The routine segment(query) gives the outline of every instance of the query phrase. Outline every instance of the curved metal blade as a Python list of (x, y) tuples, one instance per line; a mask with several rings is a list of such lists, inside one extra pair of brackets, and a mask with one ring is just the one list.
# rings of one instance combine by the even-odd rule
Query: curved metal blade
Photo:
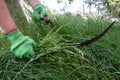
[(72, 45), (79, 46), (86, 46), (91, 44), (97, 41), (103, 36), (106, 34), (116, 21), (113, 22), (102, 32), (93, 38), (89, 40), (84, 41), (80, 43), (72, 43)]

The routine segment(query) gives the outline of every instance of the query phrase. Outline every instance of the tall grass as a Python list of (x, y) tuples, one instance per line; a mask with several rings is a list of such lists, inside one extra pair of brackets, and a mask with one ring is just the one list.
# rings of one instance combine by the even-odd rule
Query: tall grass
[(0, 52), (0, 79), (3, 80), (119, 80), (120, 78), (120, 46), (119, 35), (120, 33), (119, 28), (120, 24), (119, 23), (114, 25), (112, 29), (103, 37), (97, 42), (88, 46), (84, 47), (80, 47), (70, 46), (66, 43), (60, 41), (60, 40), (57, 36), (58, 33), (63, 37), (68, 40), (76, 42), (80, 42), (91, 38), (95, 36), (106, 28), (106, 26), (111, 22), (105, 21), (107, 20), (102, 20), (99, 18), (91, 18), (85, 19), (77, 17), (79, 16), (74, 16), (70, 14), (67, 13), (63, 15), (56, 15), (54, 19), (52, 19), (55, 25), (56, 25), (57, 31), (53, 32), (49, 25), (38, 25), (34, 23), (28, 23), (23, 20), (25, 19), (20, 18), (21, 20), (21, 24), (19, 25), (20, 29), (25, 35), (29, 35), (32, 38), (37, 42), (37, 44), (34, 48), (36, 55), (36, 57), (35, 57), (30, 60), (19, 59), (14, 56), (9, 50), (10, 44), (5, 38), (0, 38), (0, 47), (1, 45)]

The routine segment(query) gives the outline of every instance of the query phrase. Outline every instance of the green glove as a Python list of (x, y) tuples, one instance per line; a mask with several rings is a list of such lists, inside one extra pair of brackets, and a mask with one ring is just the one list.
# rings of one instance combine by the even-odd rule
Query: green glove
[(34, 12), (33, 10), (33, 15), (32, 15), (35, 22), (41, 22), (45, 19), (44, 18), (48, 17), (48, 13), (45, 7), (41, 4), (38, 4), (33, 8)]
[(33, 42), (35, 41), (33, 40), (29, 37), (28, 36), (24, 36), (19, 30), (16, 30), (7, 35), (7, 39), (11, 42), (12, 46), (11, 45), (11, 50), (15, 55), (16, 56), (19, 58), (26, 58), (30, 59), (31, 58), (35, 55), (33, 49), (33, 47), (31, 47), (37, 43)]

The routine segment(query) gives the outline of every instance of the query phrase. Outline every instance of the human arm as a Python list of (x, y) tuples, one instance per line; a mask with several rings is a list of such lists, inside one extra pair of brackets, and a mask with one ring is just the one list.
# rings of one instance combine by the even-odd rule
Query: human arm
[(33, 45), (35, 44), (34, 40), (33, 40), (29, 37), (28, 36), (24, 36), (20, 30), (19, 30), (14, 21), (9, 13), (9, 12), (4, 1), (5, 0), (0, 0), (0, 11), (1, 9), (0, 14), (0, 25), (6, 35), (7, 39), (11, 42), (11, 48), (10, 48), (11, 50), (15, 55), (16, 56), (19, 58), (24, 58), (22, 57), (26, 58), (30, 58), (34, 56)]

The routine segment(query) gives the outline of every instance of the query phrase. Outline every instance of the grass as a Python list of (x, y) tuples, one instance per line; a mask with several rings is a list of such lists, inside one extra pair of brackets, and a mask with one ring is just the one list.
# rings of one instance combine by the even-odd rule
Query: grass
[(106, 28), (107, 25), (111, 23), (106, 20), (102, 20), (99, 18), (91, 18), (85, 19), (79, 18), (68, 13), (67, 13), (63, 15), (56, 15), (53, 21), (56, 26), (56, 28), (58, 28), (56, 32), (52, 32), (50, 25), (38, 25), (34, 23), (28, 23), (23, 20), (25, 19), (20, 18), (21, 20), (20, 29), (24, 34), (28, 35), (32, 38), (37, 42), (37, 44), (34, 48), (36, 55), (36, 57), (35, 57), (30, 60), (19, 59), (14, 56), (9, 50), (10, 44), (6, 39), (6, 38), (1, 37), (0, 40), (1, 41), (0, 46), (2, 46), (0, 49), (0, 80), (119, 80), (120, 78), (120, 53), (119, 55), (120, 50), (120, 46), (119, 33), (120, 35), (119, 28), (120, 24), (119, 23), (115, 24), (111, 30), (103, 37), (97, 42), (88, 46), (84, 47), (80, 47), (70, 46), (66, 43), (61, 42), (59, 38), (56, 37), (58, 33), (63, 37), (71, 41), (78, 42), (80, 42), (91, 38), (95, 36)]

